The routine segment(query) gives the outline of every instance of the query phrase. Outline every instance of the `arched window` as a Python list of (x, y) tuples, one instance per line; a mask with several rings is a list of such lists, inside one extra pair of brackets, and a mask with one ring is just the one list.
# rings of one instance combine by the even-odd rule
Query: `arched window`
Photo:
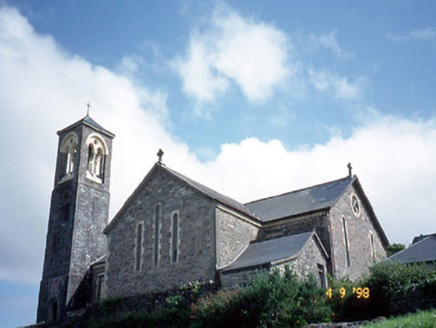
[(136, 235), (135, 256), (136, 257), (135, 266), (136, 271), (140, 271), (141, 270), (142, 258), (141, 253), (142, 255), (142, 240), (143, 228), (142, 224), (138, 224), (137, 227)]
[(179, 233), (179, 216), (178, 212), (174, 212), (172, 216), (172, 226), (171, 247), (171, 260), (174, 264), (178, 261), (178, 253)]
[(52, 300), (51, 300), (48, 307), (47, 320), (48, 322), (52, 322), (57, 320), (58, 314), (58, 304), (56, 300), (54, 299)]
[(87, 167), (87, 177), (95, 181), (102, 183), (104, 182), (104, 173), (105, 159), (108, 154), (106, 145), (103, 139), (96, 135), (92, 133), (88, 138), (86, 143), (88, 148)]
[(71, 133), (66, 136), (62, 142), (60, 149), (62, 163), (61, 164), (61, 182), (72, 178), (74, 174), (75, 166), (77, 160), (76, 155), (77, 154), (78, 138), (75, 133)]
[(154, 265), (156, 266), (158, 265), (160, 256), (159, 257), (160, 245), (160, 234), (161, 214), (161, 207), (158, 203), (155, 207), (155, 211), (154, 215), (155, 219), (155, 235), (154, 256)]
[(344, 236), (343, 235), (344, 241), (345, 251), (347, 265), (349, 268), (350, 264), (350, 260), (349, 243), (347, 227), (346, 219), (343, 215), (342, 217), (343, 230)]

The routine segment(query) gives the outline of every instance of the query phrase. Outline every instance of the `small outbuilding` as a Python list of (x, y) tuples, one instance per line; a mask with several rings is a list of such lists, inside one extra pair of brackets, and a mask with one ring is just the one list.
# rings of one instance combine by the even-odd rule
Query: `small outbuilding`
[(316, 233), (313, 231), (294, 235), (262, 241), (252, 241), (248, 246), (233, 262), (226, 267), (220, 270), (221, 285), (225, 288), (235, 288), (240, 286), (246, 284), (257, 270), (262, 270), (269, 271), (275, 268), (283, 272), (286, 266), (292, 269), (300, 276), (305, 276), (312, 274), (317, 278), (320, 286), (326, 286), (326, 265), (328, 262), (328, 255)]

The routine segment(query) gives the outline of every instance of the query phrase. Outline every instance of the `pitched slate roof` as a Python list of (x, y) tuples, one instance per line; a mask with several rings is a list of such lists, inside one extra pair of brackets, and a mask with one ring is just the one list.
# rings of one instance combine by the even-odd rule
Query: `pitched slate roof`
[(386, 261), (404, 263), (416, 263), (423, 262), (436, 261), (436, 237), (429, 236), (411, 245), (406, 249), (395, 254), (388, 258)]
[(422, 234), (419, 236), (414, 237), (413, 242), (412, 240), (412, 244), (414, 244), (426, 238), (431, 236), (436, 237), (436, 233), (433, 234), (423, 235)]
[(278, 219), (329, 208), (334, 205), (345, 190), (356, 178), (347, 177), (337, 180), (318, 185), (295, 191), (243, 204), (263, 221), (266, 222)]
[(304, 233), (263, 241), (255, 242), (251, 242), (245, 250), (235, 261), (225, 268), (221, 270), (223, 272), (233, 270), (258, 266), (285, 259), (291, 259), (298, 255), (298, 254), (303, 248), (309, 240), (315, 233), (313, 231)]
[(58, 130), (58, 135), (64, 132), (64, 131), (69, 130), (81, 124), (87, 125), (109, 136), (113, 138), (115, 135), (111, 132), (107, 130), (100, 125), (88, 115), (85, 116), (85, 117), (78, 121), (59, 131)]
[(182, 180), (189, 185), (204, 194), (208, 196), (214, 200), (220, 203), (230, 207), (253, 218), (257, 219), (251, 211), (247, 207), (235, 200), (227, 196), (221, 194), (212, 189), (205, 186), (177, 172), (169, 168), (160, 162), (155, 165), (163, 169)]

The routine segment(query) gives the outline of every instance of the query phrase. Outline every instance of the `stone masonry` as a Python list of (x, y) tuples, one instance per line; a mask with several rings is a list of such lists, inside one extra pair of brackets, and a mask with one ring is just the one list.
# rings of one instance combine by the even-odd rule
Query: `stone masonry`
[[(106, 273), (106, 297), (125, 296), (173, 288), (190, 281), (209, 281), (215, 279), (215, 204), (176, 178), (171, 176), (157, 165), (145, 179), (136, 192), (105, 231), (108, 237), (108, 253)], [(171, 231), (171, 216), (176, 210), (179, 214), (180, 225), (179, 232), (179, 253), (177, 262), (173, 263), (170, 257)], [(160, 236), (159, 261), (156, 267), (154, 262), (155, 231), (154, 208), (158, 203), (162, 209), (162, 220), (159, 232)], [(135, 244), (136, 228), (138, 223), (143, 223), (142, 266), (138, 272), (135, 267)]]

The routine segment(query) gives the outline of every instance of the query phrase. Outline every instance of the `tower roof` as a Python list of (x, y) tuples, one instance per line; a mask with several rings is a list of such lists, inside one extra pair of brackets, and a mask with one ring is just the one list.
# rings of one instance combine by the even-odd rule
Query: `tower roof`
[(88, 115), (85, 116), (85, 117), (80, 120), (76, 122), (57, 132), (58, 134), (59, 135), (67, 131), (72, 129), (81, 124), (86, 125), (102, 133), (107, 135), (107, 136), (112, 138), (116, 136), (113, 133), (109, 131), (104, 128)]

